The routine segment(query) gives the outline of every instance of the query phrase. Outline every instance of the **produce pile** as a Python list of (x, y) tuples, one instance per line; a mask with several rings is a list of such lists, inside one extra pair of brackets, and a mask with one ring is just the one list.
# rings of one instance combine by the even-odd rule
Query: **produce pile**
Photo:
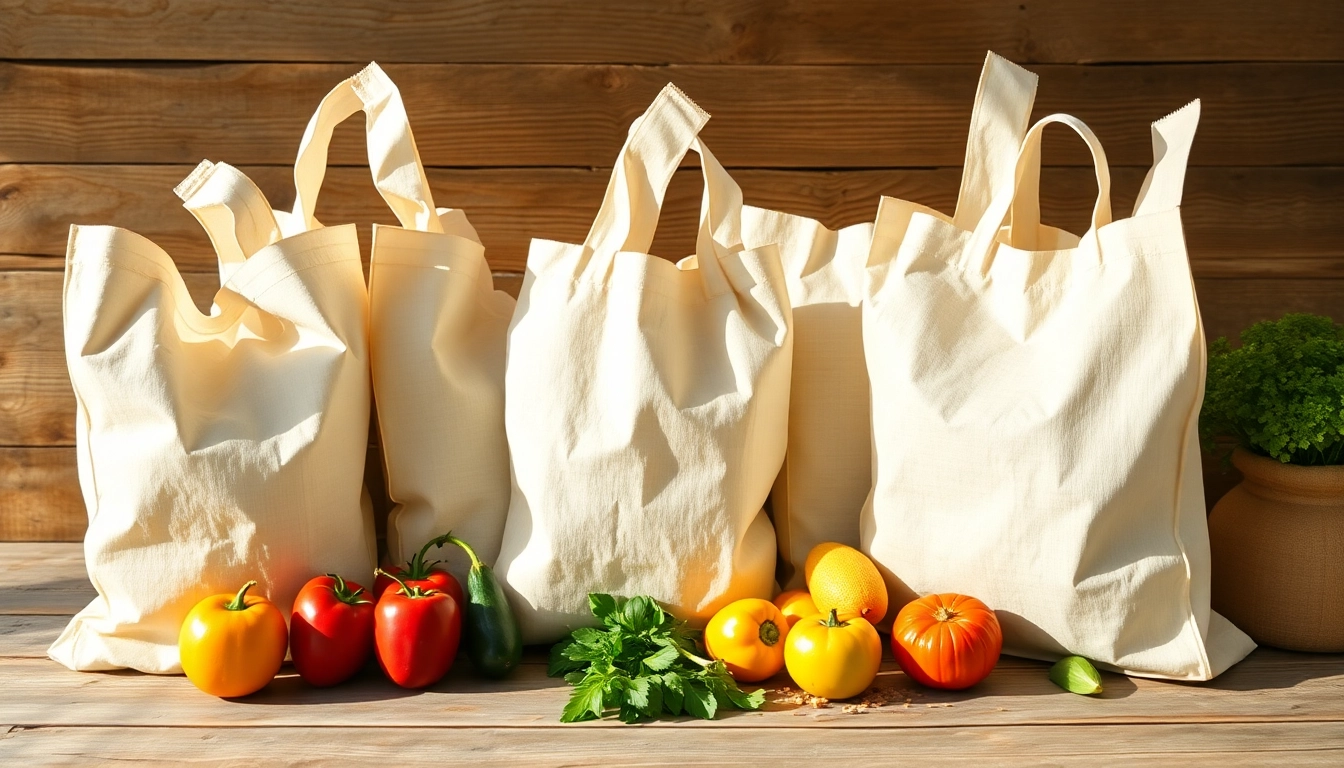
[[(813, 549), (806, 562), (806, 590), (785, 591), (770, 601), (758, 598), (739, 599), (716, 612), (702, 633), (691, 629), (648, 596), (589, 595), (589, 605), (598, 627), (579, 628), (551, 649), (547, 673), (574, 686), (560, 719), (568, 723), (614, 716), (627, 724), (681, 714), (711, 720), (721, 709), (755, 710), (765, 704), (765, 690), (744, 691), (738, 683), (759, 683), (785, 671), (802, 691), (819, 701), (850, 699), (866, 692), (878, 675), (884, 649), (876, 627), (889, 610), (886, 586), (872, 561), (852, 547), (825, 542)], [(249, 593), (256, 581), (246, 582), (236, 594), (214, 595), (196, 604), (183, 623), (179, 640), (183, 670), (199, 689), (220, 697), (241, 697), (262, 689), (279, 672), (287, 650), (301, 679), (317, 687), (337, 685), (356, 675), (372, 654), (387, 677), (399, 686), (415, 689), (435, 685), (451, 669), (461, 640), (476, 672), (501, 679), (519, 665), (523, 648), (517, 623), (501, 586), (467, 543), (449, 533), (430, 541), (403, 567), (376, 570), (373, 592), (334, 573), (313, 577), (297, 595), (289, 624), (271, 601)], [(903, 673), (930, 688), (958, 690), (978, 684), (995, 669), (1003, 639), (995, 612), (975, 598), (951, 593), (929, 595), (901, 607), (892, 624), (891, 649)], [(1089, 694), (1101, 691), (1099, 674), (1087, 660), (1069, 656), (1051, 670), (1050, 679), (1071, 692)], [(430, 547), (460, 546), (472, 560), (466, 589), (426, 556)]]
[[(336, 685), (353, 677), (373, 655), (387, 677), (402, 688), (423, 688), (437, 683), (451, 669), (464, 633), (467, 654), (476, 672), (492, 678), (503, 678), (521, 662), (522, 646), (518, 625), (502, 589), (489, 567), (483, 564), (468, 543), (448, 533), (426, 543), (405, 567), (376, 570), (372, 596), (361, 586), (332, 573), (309, 580), (296, 597), (288, 630), (280, 610), (266, 598), (247, 593), (257, 582), (249, 581), (234, 595), (214, 595), (199, 602), (186, 616), (178, 640), (184, 674), (201, 690), (220, 697), (241, 697), (262, 689), (279, 671), (288, 648), (296, 671), (305, 682), (320, 687)], [(452, 544), (464, 549), (472, 563), (465, 592), (454, 576), (425, 559), (429, 548)]]

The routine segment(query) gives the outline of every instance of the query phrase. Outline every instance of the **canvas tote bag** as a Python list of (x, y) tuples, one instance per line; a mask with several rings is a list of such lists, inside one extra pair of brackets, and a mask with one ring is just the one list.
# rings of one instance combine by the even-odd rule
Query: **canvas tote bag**
[[(275, 217), (298, 228), (321, 226), (313, 214), (334, 127), (361, 110), (366, 113), (367, 152), (375, 186), (402, 226), (374, 226), (369, 285), (372, 380), (388, 493), (395, 505), (388, 516), (388, 551), (392, 559), (403, 563), (429, 539), (450, 529), (467, 540), (488, 563), (498, 551), (510, 489), (507, 448), (503, 426), (503, 372), (506, 335), (515, 300), (496, 289), (477, 234), (461, 210), (436, 208), (400, 93), (376, 62), (334, 88), (322, 101), (309, 126), (300, 161), (301, 175), (310, 182), (299, 193), (294, 213), (274, 211)], [(196, 190), (186, 204), (209, 231), (219, 250), (222, 272), (236, 256), (236, 223), (262, 219), (270, 208), (253, 183), (234, 170), (215, 186), (221, 191)], [(435, 553), (464, 581), (470, 561), (455, 547)], [(266, 231), (249, 229), (238, 238), (265, 239)]]
[[(180, 673), (177, 642), (181, 621), (194, 603), (211, 594), (236, 591), (249, 578), (287, 614), (297, 590), (316, 573), (369, 574), (375, 562), (372, 518), (363, 484), (370, 404), (367, 297), (354, 225), (324, 228), (311, 215), (324, 172), (331, 104), (324, 102), (302, 143), (295, 169), (296, 211), (277, 217), (247, 177), (226, 164), (203, 163), (177, 190), (207, 229), (219, 255), (222, 286), (209, 316), (197, 311), (171, 258), (151, 242), (125, 229), (73, 226), (68, 253), (63, 305), (67, 362), (76, 397), (78, 468), (90, 520), (84, 544), (89, 575), (99, 597), (77, 615), (49, 650), (52, 658), (78, 671), (130, 668), (153, 673)], [(385, 87), (376, 68), (343, 86), (369, 92)]]
[[(1108, 165), (1100, 143), (1084, 123), (1064, 114), (1044, 118), (1028, 132), (1017, 158), (1017, 172), (996, 189), (989, 209), (970, 230), (922, 207), (884, 198), (876, 224), (864, 309), (864, 346), (873, 389), (874, 488), (862, 521), (863, 547), (881, 567), (897, 606), (925, 593), (951, 591), (978, 596), (998, 612), (1009, 654), (1050, 660), (1072, 652), (1128, 674), (1190, 680), (1209, 680), (1252, 650), (1252, 641), (1209, 608), (1209, 555), (1196, 428), (1205, 375), (1204, 342), (1183, 236), (1179, 206), (1188, 151), (1198, 119), (1198, 101), (1153, 125), (1156, 160), (1131, 218), (1112, 221)], [(1085, 139), (1093, 156), (1099, 192), (1088, 231), (1081, 237), (1037, 224), (1041, 133), (1051, 123), (1064, 123)], [(1000, 239), (1000, 225), (1011, 215), (1014, 227)]]
[[(873, 223), (861, 223), (835, 231), (810, 218), (746, 205), (743, 209), (743, 241), (747, 249), (778, 242), (794, 318), (794, 341), (787, 455), (768, 500), (779, 546), (778, 580), (786, 589), (805, 587), (804, 567), (808, 554), (818, 543), (834, 541), (858, 548), (860, 513), (872, 485), (869, 389), (861, 332), (861, 307), (865, 266), (871, 244)], [(997, 181), (1012, 173), (1017, 150), (1028, 127), (1037, 83), (1037, 76), (990, 52), (985, 60), (975, 100), (955, 221), (977, 222)]]
[[(702, 623), (724, 604), (743, 597), (771, 597), (775, 559), (774, 531), (762, 507), (785, 453), (792, 321), (777, 247), (742, 248), (740, 190), (696, 135), (709, 117), (673, 86), (667, 86), (631, 128), (592, 230), (582, 245), (533, 240), (524, 284), (510, 331), (506, 375), (506, 427), (515, 482), (498, 565), (528, 643), (553, 641), (574, 628), (593, 624), (586, 595), (591, 592), (652, 595), (680, 617)], [(705, 184), (696, 255), (676, 264), (647, 254), (668, 182), (688, 148), (700, 153)]]
[[(418, 204), (398, 210), (401, 227), (375, 225), (370, 268), (370, 298), (372, 377), (388, 493), (394, 504), (387, 525), (387, 551), (394, 561), (405, 562), (430, 539), (449, 530), (470, 543), (484, 562), (493, 563), (498, 553), (511, 491), (507, 442), (504, 429), (504, 372), (507, 332), (516, 302), (509, 294), (495, 289), (482, 244), (461, 210), (435, 209), (409, 130), (405, 131), (406, 146), (381, 146), (370, 133), (370, 154), (404, 154), (406, 178), (419, 180), (404, 198)], [(465, 584), (470, 562), (458, 547), (447, 547), (434, 553)]]

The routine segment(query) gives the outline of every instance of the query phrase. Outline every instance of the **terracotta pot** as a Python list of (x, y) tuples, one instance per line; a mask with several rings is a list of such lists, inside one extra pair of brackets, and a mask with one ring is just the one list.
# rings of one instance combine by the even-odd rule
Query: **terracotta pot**
[(1239, 449), (1233, 454), (1233, 463), (1245, 478), (1219, 501), (1208, 518), (1212, 559), (1212, 607), (1261, 644), (1299, 651), (1344, 652), (1344, 466), (1306, 467), (1286, 464)]

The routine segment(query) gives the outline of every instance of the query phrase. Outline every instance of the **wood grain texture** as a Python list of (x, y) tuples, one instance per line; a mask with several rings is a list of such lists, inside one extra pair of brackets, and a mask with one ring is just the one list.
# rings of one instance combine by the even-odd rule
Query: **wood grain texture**
[(70, 616), (82, 609), (96, 594), (87, 576), (82, 545), (75, 543), (44, 543), (0, 543), (0, 615), (45, 615)]
[(20, 448), (0, 448), (0, 541), (78, 541), (82, 539), (87, 525), (87, 515), (80, 489), (73, 447), (24, 447)]
[[(1197, 276), (1344, 277), (1344, 220), (1337, 201), (1344, 195), (1344, 168), (1198, 168), (1188, 172), (1182, 212), (1193, 269)], [(172, 254), (183, 271), (213, 271), (216, 257), (203, 231), (170, 190), (192, 169), (184, 165), (54, 165), (0, 164), (0, 255), (0, 267), (62, 269), (70, 224), (109, 224), (128, 228), (151, 239)], [(496, 270), (523, 270), (531, 237), (579, 243), (588, 231), (607, 184), (610, 169), (431, 169), (428, 173), (437, 205), (464, 209), (487, 246), (487, 257)], [(912, 200), (949, 212), (954, 209), (962, 171), (955, 168), (830, 171), (740, 169), (734, 173), (748, 203), (816, 218), (834, 228), (874, 219), (880, 195)], [(373, 188), (366, 169), (340, 166), (329, 171), (318, 205), (319, 218), (330, 223), (358, 222), (366, 256), (372, 223), (397, 223)], [(1043, 215), (1046, 221), (1076, 232), (1086, 229), (1096, 191), (1091, 170), (1076, 168), (1046, 168), (1043, 174)], [(679, 171), (670, 188), (653, 251), (675, 258), (693, 251), (702, 182), (696, 168)], [(243, 166), (276, 208), (289, 209), (293, 199), (293, 178), (287, 166)], [(1122, 215), (1128, 212), (1148, 170), (1123, 166), (1113, 172), (1113, 208)]]
[[(415, 725), (434, 727), (563, 728), (557, 720), (571, 689), (563, 680), (546, 677), (544, 664), (523, 664), (505, 681), (487, 681), (475, 676), (465, 664), (455, 666), (443, 681), (421, 692), (409, 692), (390, 683), (374, 665), (340, 688), (325, 690), (306, 685), (287, 667), (264, 690), (235, 702), (205, 696), (180, 676), (154, 676), (131, 672), (77, 673), (44, 659), (0, 658), (0, 673), (7, 682), (6, 721), (23, 725), (92, 726), (102, 725), (216, 727), (407, 726), (406, 697), (414, 696)], [(834, 707), (820, 709), (786, 702), (785, 696), (770, 693), (763, 711), (734, 713), (723, 719), (734, 727), (792, 728), (818, 726), (843, 730), (1026, 725), (1127, 725), (1212, 722), (1243, 723), (1310, 721), (1344, 722), (1344, 660), (1337, 656), (1287, 658), (1280, 652), (1260, 651), (1213, 681), (1195, 685), (1103, 674), (1103, 694), (1086, 698), (1067, 693), (1049, 681), (1045, 662), (1004, 663), (973, 689), (954, 693), (920, 688), (888, 660), (871, 688), (899, 702), (858, 716)], [(722, 724), (685, 719), (650, 723), (648, 729), (709, 730)], [(763, 684), (770, 692), (789, 683), (784, 675)], [(597, 727), (621, 727), (617, 722), (602, 722)]]
[(32, 1), (6, 4), (6, 24), (0, 27), (0, 59), (118, 59), (344, 62), (374, 59), (387, 62), (449, 62), (795, 64), (980, 63), (987, 48), (1024, 63), (1189, 61), (1324, 60), (1344, 58), (1344, 12), (1331, 0), (1273, 4), (1251, 0), (1172, 2), (1149, 0), (1083, 4), (1068, 0), (1034, 0), (1030, 3), (972, 0), (958, 3), (954, 11), (938, 3), (853, 0), (838, 6), (798, 0), (692, 0), (676, 3), (594, 0), (579, 4), (558, 0), (488, 1), (400, 0), (393, 9), (358, 0), (232, 0), (89, 4), (78, 0)]
[[(386, 68), (402, 90), (425, 164), (440, 166), (601, 166), (611, 164), (631, 122), (670, 79), (716, 116), (704, 131), (705, 140), (728, 167), (850, 168), (955, 166), (961, 164), (979, 65), (785, 66), (464, 65), (404, 64)], [(358, 68), (347, 64), (163, 64), (151, 66), (58, 65), (0, 62), (0, 162), (197, 163), (203, 156), (236, 164), (291, 164), (304, 127), (322, 95)], [(1086, 121), (1100, 137), (1113, 165), (1148, 166), (1152, 155), (1148, 123), (1198, 97), (1203, 99), (1204, 117), (1190, 161), (1195, 165), (1235, 166), (1344, 164), (1339, 125), (1344, 124), (1344, 63), (1244, 63), (1097, 67), (1041, 65), (1037, 115), (1066, 111)], [(1091, 162), (1081, 142), (1064, 138), (1047, 138), (1046, 164), (1087, 165)], [(333, 143), (331, 161), (339, 166), (365, 164), (362, 133), (347, 129)]]
[(1338, 765), (1344, 758), (1344, 726), (1338, 723), (1194, 724), (1127, 726), (1065, 726), (886, 729), (849, 729), (841, 739), (810, 728), (763, 728), (740, 726), (732, 719), (713, 729), (611, 728), (596, 736), (591, 729), (357, 728), (328, 729), (292, 728), (236, 729), (164, 727), (17, 727), (0, 736), (0, 759), (10, 763), (151, 765), (188, 763), (203, 766), (233, 766), (253, 761), (275, 766), (360, 766), (390, 763), (431, 768), (459, 763), (477, 767), (526, 765), (541, 768), (579, 765), (700, 766), (741, 766), (748, 755), (787, 755), (790, 763), (838, 761), (848, 766), (891, 765), (893, 761), (972, 766), (1090, 766), (1115, 763), (1146, 766), (1189, 766)]
[[(783, 676), (767, 681), (767, 704), (761, 712), (729, 714), (714, 721), (659, 721), (638, 729), (608, 721), (563, 727), (556, 716), (569, 693), (564, 682), (545, 677), (544, 649), (531, 649), (516, 674), (502, 682), (484, 682), (459, 663), (444, 681), (420, 693), (398, 689), (372, 667), (337, 689), (314, 689), (302, 683), (288, 666), (261, 693), (228, 702), (199, 693), (180, 676), (71, 672), (43, 657), (45, 648), (65, 624), (74, 590), (90, 591), (82, 569), (81, 547), (71, 544), (0, 544), (0, 678), (6, 680), (5, 728), (0, 728), (0, 760), (9, 765), (41, 762), (246, 763), (258, 760), (282, 764), (388, 761), (412, 765), (462, 756), (483, 765), (627, 762), (632, 755), (648, 765), (738, 764), (744, 753), (776, 753), (888, 764), (892, 755), (1012, 764), (1091, 764), (1113, 760), (1157, 764), (1333, 764), (1344, 749), (1344, 655), (1300, 654), (1260, 649), (1210, 684), (1183, 684), (1103, 674), (1104, 694), (1094, 698), (1064, 693), (1047, 680), (1045, 663), (1005, 657), (986, 681), (965, 692), (939, 692), (914, 686), (888, 658), (873, 686), (892, 702), (856, 715), (837, 705), (820, 709), (788, 703), (776, 689), (789, 682)], [(414, 726), (406, 722), (408, 705), (414, 708)], [(845, 731), (825, 736), (820, 728)]]

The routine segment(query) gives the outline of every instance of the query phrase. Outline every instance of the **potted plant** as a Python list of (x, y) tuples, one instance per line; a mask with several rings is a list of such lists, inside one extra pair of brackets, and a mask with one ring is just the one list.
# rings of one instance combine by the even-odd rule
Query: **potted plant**
[(1243, 474), (1243, 481), (1220, 500), (1210, 514), (1209, 529), (1212, 558), (1212, 602), (1215, 609), (1261, 643), (1286, 649), (1325, 652), (1344, 652), (1344, 327), (1323, 316), (1290, 313), (1277, 322), (1260, 322), (1241, 333), (1241, 346), (1235, 349), (1222, 337), (1209, 348), (1207, 387), (1201, 417), (1201, 432), (1207, 446), (1220, 438), (1233, 438), (1237, 444), (1230, 460)]

